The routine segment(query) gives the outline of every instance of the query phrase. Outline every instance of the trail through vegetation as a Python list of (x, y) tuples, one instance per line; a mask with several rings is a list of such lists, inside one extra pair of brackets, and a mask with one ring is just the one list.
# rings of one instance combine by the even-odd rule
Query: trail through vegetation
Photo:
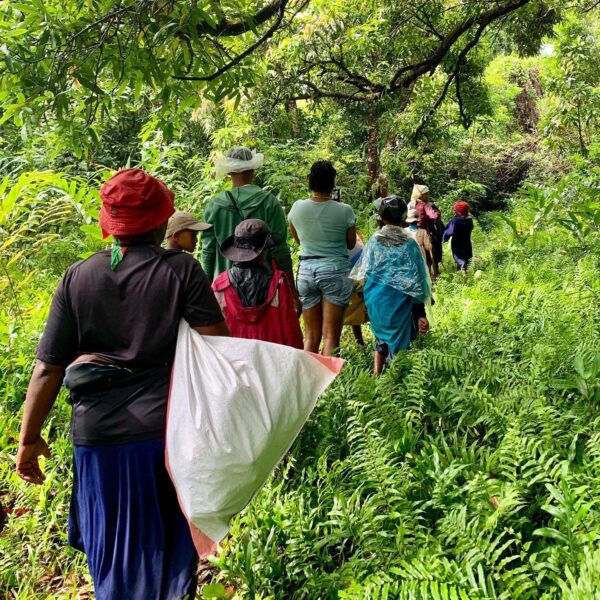
[(506, 230), (496, 225), (490, 241), (480, 231), (475, 272), (465, 283), (458, 274), (446, 274), (436, 288), (435, 328), (426, 341), (394, 362), (389, 372), (377, 382), (369, 375), (370, 355), (347, 349), (348, 366), (334, 389), (324, 398), (287, 460), (247, 513), (237, 521), (232, 544), (219, 564), (227, 581), (239, 579), (262, 597), (335, 597), (352, 598), (459, 598), (591, 597), (598, 592), (598, 536), (589, 525), (597, 513), (596, 498), (600, 461), (597, 404), (599, 397), (598, 258), (558, 238), (523, 246), (511, 242)]
[(44, 430), (54, 456), (43, 464), (48, 479), (39, 487), (25, 485), (13, 472), (20, 418), (35, 351), (58, 280), (72, 263), (108, 246), (98, 227), (99, 186), (119, 168), (139, 167), (162, 179), (175, 193), (177, 208), (201, 215), (209, 199), (229, 184), (214, 177), (214, 160), (234, 145), (247, 145), (266, 155), (255, 182), (277, 196), (285, 209), (307, 195), (306, 174), (315, 159), (334, 162), (342, 197), (355, 211), (363, 240), (375, 231), (371, 203), (378, 194), (396, 193), (407, 200), (414, 182), (427, 184), (447, 223), (456, 200), (468, 200), (475, 218), (474, 261), (466, 280), (454, 271), (449, 250), (435, 292), (432, 329), (378, 379), (372, 378), (372, 337), (362, 350), (345, 331), (341, 351), (347, 362), (290, 451), (251, 505), (235, 519), (221, 555), (202, 565), (199, 598), (322, 599), (587, 599), (600, 597), (600, 243), (600, 4), (595, 0), (433, 0), (425, 2), (313, 0), (168, 1), (140, 0), (0, 0), (0, 539), (0, 598), (94, 598), (84, 555), (66, 546), (71, 477), (68, 399), (63, 390)]

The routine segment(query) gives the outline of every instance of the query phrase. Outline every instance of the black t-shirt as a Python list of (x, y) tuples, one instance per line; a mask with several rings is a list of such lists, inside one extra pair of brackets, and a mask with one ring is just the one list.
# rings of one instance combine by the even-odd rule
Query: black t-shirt
[(100, 385), (84, 393), (71, 393), (73, 408), (71, 432), (75, 444), (115, 444), (160, 437), (164, 434), (166, 409), (171, 368), (174, 357), (179, 322), (182, 317), (193, 327), (211, 325), (222, 321), (223, 317), (205, 274), (199, 264), (191, 255), (150, 245), (128, 247), (123, 260), (114, 271), (110, 267), (110, 251), (102, 251), (70, 267), (59, 284), (53, 299), (49, 317), (35, 356), (45, 362), (66, 366), (81, 354), (94, 354), (113, 364), (129, 369), (130, 373), (116, 382)]

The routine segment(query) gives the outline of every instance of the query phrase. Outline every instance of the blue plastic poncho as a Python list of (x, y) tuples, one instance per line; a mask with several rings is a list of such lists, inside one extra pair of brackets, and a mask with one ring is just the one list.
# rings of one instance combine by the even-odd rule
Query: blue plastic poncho
[(431, 297), (431, 282), (426, 265), (418, 245), (401, 227), (386, 225), (371, 237), (362, 254), (360, 262), (355, 266), (350, 275), (351, 278), (364, 283), (363, 294), (373, 332), (378, 341), (386, 343), (392, 354), (408, 347), (414, 335), (412, 316), (412, 305), (416, 303), (429, 304)]

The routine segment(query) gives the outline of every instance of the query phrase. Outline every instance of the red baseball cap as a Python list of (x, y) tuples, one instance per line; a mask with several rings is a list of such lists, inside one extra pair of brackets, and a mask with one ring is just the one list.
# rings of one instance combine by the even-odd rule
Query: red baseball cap
[(167, 222), (170, 216), (175, 212), (174, 203), (174, 194), (164, 183), (140, 169), (125, 169), (117, 173), (102, 185), (100, 193), (102, 204), (99, 216), (99, 223), (105, 238), (110, 234), (118, 237), (139, 235), (149, 232)]

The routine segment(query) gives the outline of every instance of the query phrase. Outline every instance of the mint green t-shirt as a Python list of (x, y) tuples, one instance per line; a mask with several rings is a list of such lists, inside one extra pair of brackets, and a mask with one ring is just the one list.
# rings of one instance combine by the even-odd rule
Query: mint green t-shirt
[(348, 229), (355, 226), (356, 218), (351, 207), (333, 200), (322, 202), (317, 202), (310, 199), (296, 201), (293, 205), (288, 216), (288, 222), (292, 224), (298, 235), (301, 245), (300, 256), (315, 256), (331, 258), (348, 258), (346, 235)]

